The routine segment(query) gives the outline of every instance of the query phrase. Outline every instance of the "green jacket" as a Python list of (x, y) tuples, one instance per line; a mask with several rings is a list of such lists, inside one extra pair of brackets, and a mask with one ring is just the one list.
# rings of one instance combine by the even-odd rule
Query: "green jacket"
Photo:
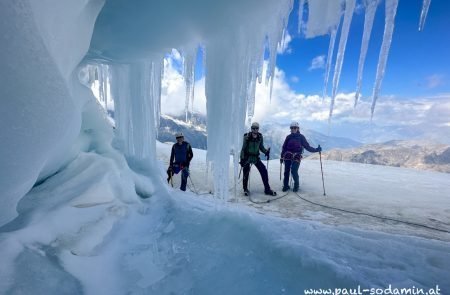
[(241, 161), (243, 161), (247, 163), (254, 164), (260, 159), (259, 157), (260, 151), (264, 153), (264, 154), (267, 153), (267, 149), (264, 147), (262, 134), (258, 132), (256, 138), (253, 138), (252, 133), (251, 132), (244, 134), (243, 143), (243, 145), (241, 150), (240, 157)]

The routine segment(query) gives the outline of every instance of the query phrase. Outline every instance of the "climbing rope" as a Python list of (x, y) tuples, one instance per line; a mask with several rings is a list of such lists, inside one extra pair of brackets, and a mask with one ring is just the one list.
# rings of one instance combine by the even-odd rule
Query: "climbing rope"
[(418, 227), (421, 227), (441, 232), (450, 233), (450, 231), (449, 230), (441, 229), (422, 224), (397, 219), (378, 215), (368, 213), (360, 212), (344, 209), (339, 208), (314, 202), (307, 199), (303, 197), (298, 193), (296, 192), (297, 197), (309, 203), (326, 208), (343, 212), (347, 213), (360, 215), (367, 216), (383, 220), (387, 220), (405, 224)]
[(288, 195), (290, 193), (288, 192), (283, 195), (278, 196), (274, 198), (271, 198), (267, 200), (263, 201), (256, 201), (252, 199), (251, 195), (250, 193), (249, 197), (250, 202), (257, 204), (260, 204), (269, 203), (273, 201), (278, 200)]

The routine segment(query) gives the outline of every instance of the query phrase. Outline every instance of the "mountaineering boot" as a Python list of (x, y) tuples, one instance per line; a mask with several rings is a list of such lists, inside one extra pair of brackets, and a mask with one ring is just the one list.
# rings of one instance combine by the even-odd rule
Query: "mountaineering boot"
[(299, 187), (294, 187), (293, 190), (293, 192), (298, 192), (299, 191)]
[(265, 191), (265, 195), (267, 195), (276, 196), (276, 192), (275, 192), (270, 189), (266, 190)]
[(250, 192), (246, 189), (245, 191), (244, 189), (244, 194), (245, 196), (249, 196), (250, 194)]
[(289, 186), (288, 186), (283, 186), (282, 191), (285, 192), (291, 189), (290, 188)]

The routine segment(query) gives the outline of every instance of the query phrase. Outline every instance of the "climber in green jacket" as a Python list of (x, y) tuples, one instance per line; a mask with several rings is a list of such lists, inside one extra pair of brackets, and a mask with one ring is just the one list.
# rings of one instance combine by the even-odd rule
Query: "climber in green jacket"
[(265, 166), (261, 161), (259, 156), (260, 152), (264, 153), (267, 159), (269, 159), (270, 153), (270, 148), (266, 149), (263, 142), (263, 137), (261, 133), (259, 133), (259, 124), (255, 121), (251, 126), (251, 132), (244, 134), (243, 143), (240, 155), (240, 164), (243, 170), (243, 186), (244, 194), (248, 196), (249, 194), (248, 186), (248, 182), (250, 170), (252, 165), (256, 166), (261, 176), (264, 186), (264, 193), (267, 195), (276, 195), (276, 192), (272, 191), (269, 184), (268, 178), (268, 174), (267, 170)]

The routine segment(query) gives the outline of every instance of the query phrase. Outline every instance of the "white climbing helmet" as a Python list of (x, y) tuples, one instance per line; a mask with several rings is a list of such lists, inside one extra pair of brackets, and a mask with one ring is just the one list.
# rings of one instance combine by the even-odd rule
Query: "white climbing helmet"
[(258, 128), (259, 130), (259, 123), (255, 122), (253, 122), (251, 126), (251, 128)]
[(184, 137), (183, 133), (182, 132), (178, 132), (176, 133), (175, 134), (176, 139), (177, 138)]
[(299, 127), (299, 123), (295, 121), (292, 121), (290, 125), (290, 127), (300, 128)]

